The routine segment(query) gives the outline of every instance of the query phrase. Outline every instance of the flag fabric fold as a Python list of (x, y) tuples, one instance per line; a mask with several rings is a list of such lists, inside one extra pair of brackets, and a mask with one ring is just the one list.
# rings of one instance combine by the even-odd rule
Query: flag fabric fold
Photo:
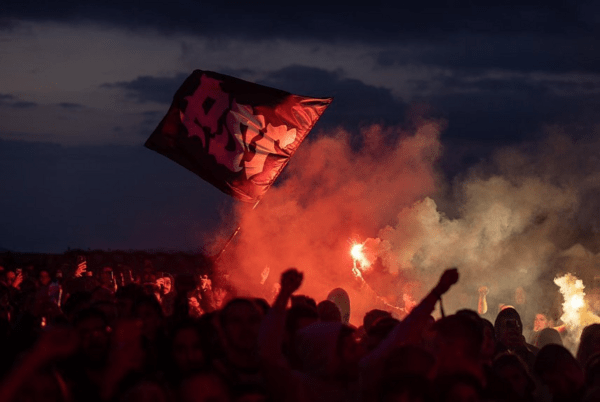
[(177, 91), (168, 112), (146, 142), (145, 146), (171, 159), (196, 174), (222, 191), (241, 201), (253, 203), (259, 201), (274, 182), (330, 103), (333, 98), (313, 98), (296, 95), (280, 90), (248, 82), (240, 79), (209, 71), (195, 70)]

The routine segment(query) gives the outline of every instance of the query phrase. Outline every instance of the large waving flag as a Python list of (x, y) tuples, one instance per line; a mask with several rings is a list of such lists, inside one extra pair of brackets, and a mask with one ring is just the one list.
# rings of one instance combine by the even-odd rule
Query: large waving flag
[(254, 202), (259, 201), (276, 179), (314, 125), (331, 102), (333, 98), (313, 98), (300, 96), (209, 71), (195, 70), (185, 81), (175, 94), (172, 104), (166, 115), (146, 142), (145, 146), (162, 154), (198, 175), (222, 191), (241, 201)]

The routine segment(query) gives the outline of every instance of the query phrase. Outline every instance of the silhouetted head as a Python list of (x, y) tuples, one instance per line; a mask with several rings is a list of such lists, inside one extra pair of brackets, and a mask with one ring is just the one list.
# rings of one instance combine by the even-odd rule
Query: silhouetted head
[(248, 352), (255, 349), (257, 345), (258, 332), (263, 315), (262, 311), (252, 300), (243, 298), (236, 298), (227, 303), (225, 307), (219, 313), (220, 322), (225, 338), (227, 345), (234, 350), (240, 352)]
[(534, 370), (544, 384), (546, 384), (554, 397), (568, 400), (578, 394), (581, 390), (584, 384), (584, 373), (576, 359), (571, 354), (567, 349), (560, 345), (550, 344), (543, 347), (538, 353), (535, 361)]

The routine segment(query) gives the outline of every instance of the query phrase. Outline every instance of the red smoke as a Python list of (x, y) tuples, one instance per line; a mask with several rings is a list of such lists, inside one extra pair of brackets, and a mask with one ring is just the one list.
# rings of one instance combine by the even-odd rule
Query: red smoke
[[(377, 235), (380, 228), (395, 222), (399, 210), (435, 192), (438, 181), (433, 166), (441, 151), (439, 122), (420, 121), (412, 134), (399, 128), (386, 128), (372, 126), (361, 131), (363, 144), (360, 150), (353, 150), (350, 144), (350, 134), (340, 129), (328, 136), (321, 136), (311, 141), (309, 137), (301, 146), (275, 187), (271, 188), (255, 211), (239, 206), (237, 214), (242, 229), (223, 257), (219, 268), (230, 273), (235, 285), (245, 294), (272, 298), (273, 284), (278, 281), (281, 272), (292, 265), (305, 273), (305, 281), (299, 293), (311, 296), (318, 302), (326, 298), (329, 291), (337, 287), (344, 287), (350, 294), (352, 309), (351, 323), (359, 323), (366, 311), (376, 307), (376, 300), (362, 289), (352, 273), (351, 239), (363, 240)], [(260, 285), (261, 275), (266, 266), (270, 266), (270, 275), (264, 285)]]

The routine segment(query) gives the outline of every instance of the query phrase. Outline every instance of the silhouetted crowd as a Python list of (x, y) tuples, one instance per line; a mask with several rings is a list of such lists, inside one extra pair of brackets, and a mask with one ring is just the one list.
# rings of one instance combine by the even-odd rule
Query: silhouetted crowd
[(460, 279), (457, 269), (446, 270), (428, 294), (401, 320), (383, 309), (367, 312), (360, 327), (351, 326), (337, 304), (328, 300), (319, 302), (297, 293), (304, 279), (302, 273), (292, 267), (282, 274), (275, 300), (238, 297), (227, 283), (205, 275), (156, 273), (149, 267), (138, 277), (116, 279), (111, 267), (104, 267), (95, 276), (89, 276), (83, 259), (72, 272), (59, 274), (44, 269), (28, 272), (0, 268), (0, 304), (1, 402), (43, 401), (74, 402), (138, 401), (161, 402), (362, 401), (366, 402), (435, 401), (600, 401), (600, 323), (584, 329), (576, 356), (562, 345), (561, 334), (538, 314), (530, 342), (523, 337), (524, 326), (518, 311), (510, 307), (501, 309), (493, 323), (468, 308), (436, 320), (431, 316), (439, 300)]

